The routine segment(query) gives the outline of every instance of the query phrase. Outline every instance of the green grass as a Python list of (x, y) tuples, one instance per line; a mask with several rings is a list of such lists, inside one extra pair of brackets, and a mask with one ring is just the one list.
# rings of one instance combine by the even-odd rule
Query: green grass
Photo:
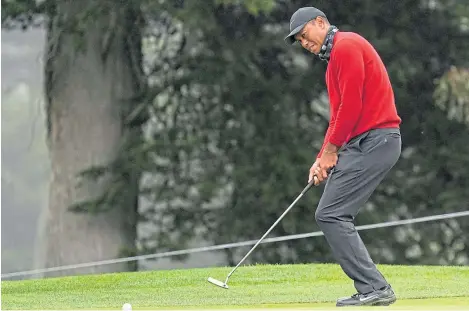
[[(345, 276), (339, 266), (329, 264), (323, 265), (270, 265), (242, 266), (231, 276), (228, 289), (219, 288), (207, 282), (209, 276), (224, 281), (231, 268), (176, 270), (78, 276), (37, 280), (15, 281), (2, 281), (2, 309), (56, 309), (109, 309), (120, 310), (125, 302), (132, 303), (133, 310), (144, 309), (173, 309), (256, 308), (261, 307), (298, 309), (335, 308), (335, 301), (338, 297), (347, 296), (355, 292), (352, 282)], [(432, 309), (449, 310), (453, 307), (469, 311), (469, 267), (429, 266), (378, 266), (393, 287), (398, 297), (398, 302), (388, 309), (403, 308), (428, 310)], [(468, 309), (462, 309), (466, 305)]]

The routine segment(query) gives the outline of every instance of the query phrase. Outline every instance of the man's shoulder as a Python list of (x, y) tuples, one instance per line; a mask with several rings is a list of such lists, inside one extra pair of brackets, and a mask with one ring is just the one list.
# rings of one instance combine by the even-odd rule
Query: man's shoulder
[(334, 47), (342, 48), (343, 47), (348, 48), (346, 47), (353, 46), (360, 46), (365, 44), (369, 44), (369, 43), (364, 37), (357, 33), (353, 32), (345, 32), (339, 31), (336, 35), (336, 39), (334, 43)]
[(339, 30), (334, 38), (333, 48), (331, 54), (331, 60), (338, 57), (345, 59), (351, 58), (362, 57), (368, 57), (365, 55), (369, 55), (374, 49), (368, 40), (361, 35), (357, 33), (353, 32), (340, 32)]

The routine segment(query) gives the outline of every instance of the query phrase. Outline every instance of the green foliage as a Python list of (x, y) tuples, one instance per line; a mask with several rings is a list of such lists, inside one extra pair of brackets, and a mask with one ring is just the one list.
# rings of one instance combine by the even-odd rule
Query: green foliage
[(454, 66), (437, 81), (437, 86), (435, 92), (435, 104), (447, 112), (449, 118), (465, 123), (469, 126), (469, 70), (465, 69), (459, 69)]
[[(284, 54), (285, 64), (276, 58), (286, 48), (276, 29), (269, 26), (270, 18), (262, 15), (255, 16), (242, 6), (230, 6), (207, 2), (197, 6), (193, 3), (187, 8), (166, 8), (172, 17), (165, 20), (158, 16), (154, 18), (168, 25), (157, 38), (149, 41), (159, 42), (160, 51), (148, 44), (149, 53), (157, 53), (160, 57), (149, 71), (156, 82), (154, 87), (162, 89), (151, 108), (154, 121), (149, 123), (150, 141), (147, 159), (154, 159), (155, 174), (149, 176), (144, 188), (150, 202), (157, 207), (148, 211), (147, 220), (155, 224), (156, 231), (143, 240), (144, 245), (158, 245), (157, 248), (147, 247), (146, 252), (187, 247), (192, 238), (201, 238), (215, 243), (230, 242), (258, 236), (260, 231), (268, 227), (304, 186), (315, 150), (311, 148), (314, 138), (321, 140), (326, 123), (315, 112), (308, 99), (321, 87), (308, 81), (309, 72), (301, 69), (293, 75), (292, 55)], [(307, 231), (308, 223), (295, 224), (290, 221), (279, 226), (275, 234), (293, 233), (297, 230)], [(294, 214), (308, 210), (308, 201), (302, 201)], [(292, 88), (283, 82), (289, 79), (298, 83)], [(204, 24), (194, 18), (206, 13)], [(258, 210), (261, 216), (253, 218), (252, 209)], [(314, 212), (310, 210), (307, 217), (312, 223)], [(271, 256), (276, 257), (276, 247), (271, 247)], [(181, 19), (189, 16), (186, 10), (190, 10), (190, 19)], [(167, 39), (165, 33), (175, 33)], [(295, 92), (303, 87), (306, 92)], [(304, 240), (304, 249), (309, 248)], [(316, 71), (325, 69), (318, 66)]]
[[(238, 3), (220, 5), (216, 2), (193, 3), (164, 8), (169, 15), (167, 22), (174, 25), (174, 41), (163, 41), (160, 46), (172, 46), (175, 52), (152, 71), (162, 89), (152, 109), (156, 120), (153, 126), (149, 160), (159, 156), (157, 163), (161, 173), (147, 191), (151, 196), (150, 201), (159, 206), (151, 214), (159, 230), (148, 238), (148, 251), (187, 248), (189, 239), (199, 236), (213, 243), (224, 243), (259, 238), (291, 202), (305, 184), (309, 167), (322, 140), (327, 117), (321, 113), (323, 107), (311, 104), (313, 99), (317, 104), (325, 91), (324, 78), (325, 64), (316, 60), (308, 60), (299, 48), (286, 46), (283, 40), (291, 13), (298, 7), (310, 4), (300, 0), (289, 4), (277, 2), (268, 14), (255, 15)], [(317, 4), (340, 29), (357, 31), (371, 41), (383, 57), (394, 85), (399, 112), (403, 120), (402, 128), (404, 143), (402, 159), (374, 195), (357, 220), (358, 224), (373, 223), (401, 217), (409, 218), (464, 209), (458, 202), (464, 202), (469, 177), (466, 171), (456, 168), (469, 165), (464, 153), (457, 152), (469, 134), (433, 106), (434, 79), (440, 77), (451, 65), (459, 62), (468, 46), (451, 7), (435, 10), (410, 0), (397, 3), (375, 3), (371, 1), (352, 1), (346, 5), (323, 1)], [(431, 225), (414, 226), (362, 233), (376, 261), (393, 262), (463, 263), (469, 260), (463, 254), (469, 243), (466, 237), (441, 244), (436, 252), (430, 245), (436, 241), (443, 241), (449, 230), (454, 237), (467, 230), (467, 223), (461, 219), (456, 226), (449, 221)], [(274, 245), (265, 245), (249, 260), (268, 262), (299, 262), (315, 260), (333, 260), (324, 240), (314, 241), (298, 240)], [(272, 236), (317, 231), (313, 215), (321, 191), (313, 191), (271, 232)], [(228, 262), (233, 265), (249, 248), (240, 248), (235, 251), (227, 250)], [(405, 237), (394, 242), (389, 241), (390, 236)]]
[[(150, 88), (141, 90), (140, 104), (127, 111), (129, 116), (137, 116), (138, 125), (145, 124), (146, 137), (123, 147), (122, 156), (111, 167), (125, 176), (134, 169), (144, 172), (141, 184), (141, 223), (152, 229), (141, 239), (142, 253), (189, 247), (191, 242), (203, 239), (212, 244), (259, 238), (300, 192), (306, 183), (309, 169), (321, 144), (327, 123), (327, 99), (324, 81), (325, 64), (296, 46), (287, 46), (283, 40), (288, 31), (289, 18), (298, 7), (311, 5), (309, 1), (237, 1), (231, 0), (193, 1), (132, 1), (141, 9), (147, 27), (142, 42), (143, 66)], [(445, 110), (435, 108), (435, 99), (446, 106), (467, 95), (449, 96), (449, 89), (467, 78), (451, 79), (451, 67), (467, 68), (468, 34), (464, 27), (465, 19), (457, 0), (441, 5), (411, 0), (381, 2), (357, 0), (344, 2), (322, 0), (315, 3), (339, 29), (355, 31), (369, 39), (383, 58), (393, 83), (399, 113), (402, 118), (403, 149), (402, 158), (359, 215), (357, 224), (373, 223), (398, 218), (408, 218), (466, 209), (469, 174), (464, 168), (469, 166), (469, 132), (464, 125), (449, 119)], [(467, 263), (468, 236), (469, 222), (448, 220), (430, 225), (409, 226), (361, 233), (372, 254), (378, 262), (399, 263)], [(316, 260), (326, 261), (333, 260), (324, 238), (312, 242), (304, 239), (261, 246), (248, 260), (268, 262), (302, 262)], [(272, 236), (315, 231), (314, 211), (321, 192), (312, 190), (272, 232)], [(124, 186), (114, 184), (101, 199), (101, 203), (110, 207), (117, 203)], [(233, 264), (244, 255), (247, 248), (226, 251), (228, 263)], [(27, 11), (26, 2), (19, 2), (9, 12)], [(438, 89), (433, 82), (441, 78)]]
[(35, 27), (41, 24), (41, 21), (37, 19), (43, 14), (50, 11), (55, 4), (55, 0), (45, 0), (41, 1), (35, 0), (2, 0), (1, 4), (2, 8), (2, 29), (10, 29), (19, 27), (25, 30), (30, 27)]
[(214, 0), (215, 5), (224, 5), (233, 6), (231, 5), (240, 6), (244, 6), (249, 13), (256, 16), (260, 13), (270, 13), (273, 9), (276, 3), (275, 0)]

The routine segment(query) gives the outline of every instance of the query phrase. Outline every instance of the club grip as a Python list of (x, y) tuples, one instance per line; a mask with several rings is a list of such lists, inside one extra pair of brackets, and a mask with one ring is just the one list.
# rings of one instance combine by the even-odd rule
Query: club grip
[(307, 185), (303, 190), (301, 193), (302, 195), (306, 193), (313, 185), (314, 187), (314, 183), (317, 178), (314, 174), (313, 178)]

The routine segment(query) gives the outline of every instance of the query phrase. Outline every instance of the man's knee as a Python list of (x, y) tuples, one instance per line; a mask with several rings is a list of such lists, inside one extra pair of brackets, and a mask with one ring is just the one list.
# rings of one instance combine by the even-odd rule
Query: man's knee
[(356, 206), (350, 202), (343, 202), (339, 201), (327, 203), (323, 201), (321, 201), (318, 206), (315, 213), (315, 219), (318, 224), (319, 225), (327, 223), (338, 223), (349, 222), (353, 221), (354, 215), (356, 214), (357, 206)]
[(323, 222), (324, 222), (325, 218), (324, 218), (325, 216), (323, 210), (322, 210), (318, 208), (317, 207), (315, 214), (315, 219), (318, 224), (319, 224)]
[(318, 224), (327, 223), (331, 223), (335, 222), (340, 221), (337, 217), (337, 215), (333, 215), (324, 208), (318, 207), (316, 210), (315, 215), (315, 219)]

